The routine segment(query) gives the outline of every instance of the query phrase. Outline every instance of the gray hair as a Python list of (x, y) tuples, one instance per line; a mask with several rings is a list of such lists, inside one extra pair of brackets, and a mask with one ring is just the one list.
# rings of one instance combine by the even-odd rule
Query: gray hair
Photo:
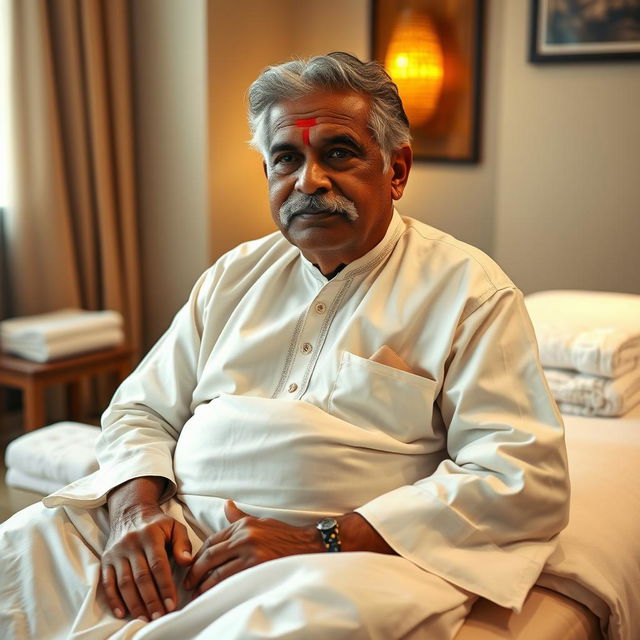
[(385, 167), (389, 168), (392, 152), (411, 141), (408, 121), (396, 85), (378, 62), (363, 62), (351, 54), (340, 52), (334, 52), (326, 55), (316, 56), (307, 60), (294, 60), (280, 65), (267, 67), (261, 75), (253, 82), (248, 91), (249, 110), (248, 115), (252, 136), (250, 144), (267, 158), (269, 143), (269, 116), (272, 106), (280, 101), (296, 99), (317, 90), (335, 91), (352, 90), (370, 97), (369, 129), (380, 147)]

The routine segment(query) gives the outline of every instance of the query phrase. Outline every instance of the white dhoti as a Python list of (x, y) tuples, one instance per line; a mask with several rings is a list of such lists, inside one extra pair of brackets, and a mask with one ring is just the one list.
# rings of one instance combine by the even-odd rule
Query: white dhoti
[[(3, 639), (131, 639), (222, 638), (226, 640), (270, 638), (335, 638), (356, 639), (427, 638), (434, 640), (454, 638), (474, 600), (474, 596), (400, 557), (369, 553), (312, 554), (284, 557), (246, 570), (227, 579), (190, 603), (190, 595), (178, 586), (180, 609), (155, 621), (121, 620), (111, 615), (100, 584), (100, 558), (108, 533), (108, 521), (105, 509), (82, 510), (69, 507), (48, 509), (35, 505), (13, 516), (0, 530), (0, 576), (0, 627)], [(182, 505), (173, 499), (164, 508), (186, 526), (195, 549), (201, 543), (183, 515)], [(173, 573), (179, 586), (184, 569)]]
[[(427, 428), (421, 438), (401, 438), (391, 429), (376, 428), (373, 420), (356, 424), (336, 417), (309, 403), (250, 397), (222, 396), (198, 408), (183, 427), (172, 454), (176, 495), (162, 504), (166, 512), (187, 527), (194, 554), (207, 536), (230, 525), (224, 513), (225, 499), (233, 499), (242, 511), (252, 516), (274, 518), (298, 527), (312, 524), (322, 517), (357, 511), (375, 525), (381, 511), (391, 511), (378, 530), (384, 535), (386, 527), (401, 531), (387, 539), (399, 556), (359, 552), (295, 555), (268, 562), (230, 577), (193, 601), (180, 587), (185, 569), (176, 567), (179, 609), (151, 623), (112, 617), (100, 584), (100, 559), (110, 531), (104, 497), (113, 479), (105, 469), (47, 497), (44, 504), (21, 512), (0, 527), (0, 622), (6, 639), (87, 638), (221, 638), (225, 640), (259, 638), (412, 638), (447, 639), (455, 636), (477, 595), (488, 595), (504, 606), (514, 606), (509, 592), (528, 588), (540, 572), (532, 553), (543, 563), (551, 548), (500, 549), (469, 523), (442, 498), (450, 476), (436, 472), (445, 455), (442, 438)], [(133, 440), (123, 447), (135, 457), (140, 455), (140, 446)], [(485, 503), (473, 494), (467, 503), (471, 509)], [(384, 510), (375, 504), (382, 495), (391, 496)], [(423, 489), (412, 483), (428, 477)], [(143, 452), (152, 457), (152, 447)]]

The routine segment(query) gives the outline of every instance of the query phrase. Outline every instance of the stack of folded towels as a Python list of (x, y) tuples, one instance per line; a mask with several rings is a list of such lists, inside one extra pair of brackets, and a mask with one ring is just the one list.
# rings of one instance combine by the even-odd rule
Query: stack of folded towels
[(640, 403), (640, 295), (582, 291), (546, 291), (527, 296), (525, 300), (538, 340), (542, 364), (551, 390), (561, 411), (568, 414), (610, 416), (622, 415)]
[(0, 343), (2, 351), (38, 362), (46, 362), (87, 352), (116, 346), (124, 343), (123, 320), (121, 314), (114, 311), (89, 311), (77, 309), (65, 309), (35, 316), (13, 318), (0, 323)]
[(8, 444), (5, 453), (5, 462), (7, 469), (5, 479), (6, 485), (45, 494), (52, 493), (72, 482), (97, 470), (98, 465), (94, 451), (97, 439), (102, 431), (98, 427), (76, 422), (60, 422), (28, 433), (19, 437)]

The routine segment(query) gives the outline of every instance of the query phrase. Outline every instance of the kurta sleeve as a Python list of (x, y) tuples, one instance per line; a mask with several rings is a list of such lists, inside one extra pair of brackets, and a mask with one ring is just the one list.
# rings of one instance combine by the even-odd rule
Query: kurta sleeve
[(504, 606), (518, 610), (554, 547), (554, 536), (566, 525), (568, 517), (569, 483), (562, 421), (547, 386), (539, 361), (534, 334), (519, 290), (509, 287), (496, 291), (456, 327), (438, 405), (447, 429), (448, 456), (431, 476), (378, 497), (357, 509), (401, 556), (455, 584)]
[(120, 386), (102, 417), (102, 431), (96, 447), (100, 470), (69, 485), (44, 499), (45, 505), (50, 507), (67, 504), (79, 507), (97, 507), (105, 503), (107, 492), (126, 481), (141, 476), (161, 476), (169, 481), (162, 500), (168, 499), (175, 493), (176, 487), (173, 469), (173, 454), (180, 431), (192, 413), (192, 395), (197, 383), (198, 369), (202, 359), (201, 344), (207, 299), (211, 286), (213, 269), (204, 273), (194, 287), (186, 304), (179, 310), (170, 327), (133, 372)]

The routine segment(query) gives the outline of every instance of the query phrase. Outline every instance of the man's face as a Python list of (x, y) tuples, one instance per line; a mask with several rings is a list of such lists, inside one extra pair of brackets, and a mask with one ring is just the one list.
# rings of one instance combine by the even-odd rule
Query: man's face
[(369, 99), (361, 94), (349, 91), (340, 93), (318, 91), (299, 99), (279, 102), (273, 107), (270, 114), (270, 144), (265, 164), (269, 187), (270, 208), (274, 221), (289, 241), (300, 248), (304, 256), (327, 274), (343, 263), (349, 263), (366, 253), (382, 239), (388, 227), (392, 213), (392, 199), (401, 197), (411, 162), (411, 154), (408, 148), (395, 155), (390, 168), (384, 172), (380, 149), (368, 129)]

